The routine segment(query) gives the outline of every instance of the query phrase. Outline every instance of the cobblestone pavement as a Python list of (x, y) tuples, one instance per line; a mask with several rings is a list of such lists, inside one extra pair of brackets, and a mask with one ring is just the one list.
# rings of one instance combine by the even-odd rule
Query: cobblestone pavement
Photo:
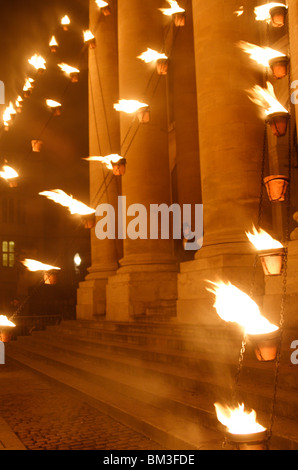
[(163, 450), (163, 447), (148, 438), (95, 409), (80, 398), (72, 396), (71, 392), (65, 391), (31, 372), (7, 361), (7, 364), (0, 366), (0, 416), (6, 421), (13, 431), (28, 450)]

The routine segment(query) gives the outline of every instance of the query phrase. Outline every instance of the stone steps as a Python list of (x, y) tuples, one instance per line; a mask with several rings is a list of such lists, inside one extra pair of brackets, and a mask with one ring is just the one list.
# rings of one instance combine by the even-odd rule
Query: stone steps
[[(196, 332), (196, 328), (191, 328), (174, 325), (152, 325), (153, 333), (149, 324), (108, 324), (90, 324), (83, 322), (64, 322), (58, 327), (49, 327), (47, 331), (36, 332), (30, 337), (21, 338), (7, 345), (7, 355), (40, 372), (48, 374), (48, 368), (51, 377), (61, 383), (81, 391), (97, 386), (113, 394), (130, 404), (122, 410), (125, 414), (136, 400), (141, 409), (153, 407), (150, 437), (153, 438), (155, 426), (160, 430), (158, 419), (164, 413), (180, 418), (184, 424), (174, 437), (167, 428), (162, 443), (171, 441), (175, 445), (183, 445), (183, 449), (194, 448), (195, 442), (185, 435), (185, 428), (206, 426), (214, 432), (218, 443), (219, 439), (218, 430), (223, 428), (217, 421), (213, 407), (214, 401), (229, 402), (238, 358), (239, 335), (224, 331)], [(240, 396), (248, 407), (254, 408), (267, 427), (268, 417), (268, 410), (273, 393), (274, 363), (260, 363), (251, 355), (247, 354), (241, 378)], [(298, 400), (293, 397), (293, 390), (289, 386), (297, 385), (297, 373), (283, 361), (281, 370), (274, 438), (271, 444), (286, 446), (290, 449), (298, 443), (298, 438), (295, 433), (287, 434), (285, 430), (293, 428), (292, 423), (298, 419)], [(214, 346), (217, 351), (224, 345), (226, 354), (213, 357), (192, 349), (199, 341), (192, 338), (196, 334), (208, 340), (208, 335), (213, 338)], [(232, 347), (227, 352), (225, 335), (238, 341), (237, 348)], [(97, 394), (97, 400), (111, 412), (112, 403), (106, 405), (102, 395)], [(134, 423), (134, 427), (140, 429), (143, 425)], [(117, 407), (113, 412), (122, 416)], [(277, 427), (279, 421), (283, 422), (281, 428)], [(143, 412), (139, 410), (136, 416), (141, 416)], [(156, 412), (157, 422), (153, 418)]]

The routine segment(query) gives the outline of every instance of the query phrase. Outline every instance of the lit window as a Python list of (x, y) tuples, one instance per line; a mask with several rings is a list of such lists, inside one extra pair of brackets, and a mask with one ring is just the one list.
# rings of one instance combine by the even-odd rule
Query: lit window
[(15, 261), (15, 242), (13, 241), (3, 241), (2, 244), (2, 266), (11, 268), (14, 267)]

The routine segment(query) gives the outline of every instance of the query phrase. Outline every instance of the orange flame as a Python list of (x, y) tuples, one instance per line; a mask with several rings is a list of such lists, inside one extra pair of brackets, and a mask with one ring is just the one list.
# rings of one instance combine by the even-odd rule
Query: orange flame
[(120, 101), (116, 104), (114, 104), (114, 109), (116, 109), (118, 111), (122, 111), (130, 114), (135, 112), (142, 108), (148, 107), (148, 104), (142, 103), (136, 100), (118, 100)]
[(31, 259), (26, 259), (23, 261), (20, 262), (30, 271), (33, 272), (41, 271), (60, 270), (61, 268), (42, 263), (38, 261)]
[(257, 230), (253, 225), (253, 233), (246, 232), (247, 237), (257, 250), (260, 251), (270, 249), (274, 249), (283, 248), (283, 245), (278, 241), (272, 238), (268, 233), (261, 229), (259, 229), (259, 233)]
[(84, 160), (91, 161), (95, 162), (96, 161), (100, 162), (104, 164), (105, 164), (108, 169), (113, 169), (112, 163), (117, 163), (122, 157), (117, 154), (112, 154), (104, 157), (100, 156), (96, 156), (84, 158)]
[(178, 5), (177, 1), (173, 0), (167, 0), (167, 1), (171, 7), (166, 9), (164, 8), (159, 8), (159, 9), (164, 15), (169, 16), (170, 16), (176, 13), (181, 13), (186, 11)]
[(63, 206), (68, 208), (71, 214), (87, 215), (95, 213), (96, 211), (85, 204), (73, 198), (73, 196), (67, 194), (63, 191), (59, 189), (49, 191), (44, 191), (39, 193), (40, 195), (45, 196), (49, 199)]
[(224, 282), (216, 283), (209, 281), (214, 287), (212, 289), (208, 288), (206, 290), (216, 295), (216, 299), (214, 306), (220, 318), (227, 322), (233, 322), (238, 324), (244, 329), (246, 334), (256, 335), (257, 334), (264, 334), (279, 330), (277, 326), (271, 324), (266, 318), (261, 315), (258, 305), (246, 294), (230, 283), (225, 284)]
[(225, 407), (218, 403), (214, 404), (216, 411), (218, 420), (225, 426), (227, 427), (230, 433), (239, 435), (242, 434), (252, 434), (265, 431), (266, 429), (256, 421), (256, 413), (253, 409), (250, 413), (244, 411), (244, 404), (240, 405), (239, 403), (238, 408), (233, 409), (225, 405)]

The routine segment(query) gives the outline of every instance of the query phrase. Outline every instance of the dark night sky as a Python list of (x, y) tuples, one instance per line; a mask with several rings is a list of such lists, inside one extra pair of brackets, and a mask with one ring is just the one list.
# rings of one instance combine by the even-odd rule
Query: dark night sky
[[(5, 157), (9, 164), (16, 167), (27, 184), (36, 190), (61, 188), (88, 203), (88, 164), (81, 158), (88, 155), (88, 96), (87, 92), (88, 82), (87, 68), (88, 50), (83, 41), (83, 30), (88, 28), (88, 0), (10, 0), (6, 2), (1, 0), (0, 31), (1, 44), (0, 67), (0, 79), (5, 83), (6, 95), (6, 106), (0, 106), (0, 122), (5, 108), (21, 94), (26, 76), (36, 77), (35, 86), (31, 97), (24, 100), (23, 112), (17, 115), (9, 132), (0, 132), (0, 163)], [(57, 66), (62, 61), (81, 70), (79, 83), (73, 85)], [(34, 68), (28, 63), (28, 59), (36, 53), (42, 55), (47, 61), (47, 69), (43, 75), (37, 76)], [(63, 106), (61, 117), (51, 119), (46, 129), (45, 125), (52, 114), (44, 103), (47, 98), (61, 102)], [(38, 138), (44, 128), (42, 135), (44, 146), (43, 152), (39, 155), (30, 152), (32, 139)], [(54, 34), (60, 46), (56, 54), (50, 53), (48, 42)], [(71, 19), (70, 31), (64, 32), (59, 22), (66, 13)], [(40, 164), (36, 163), (42, 158), (44, 181), (40, 178)]]

